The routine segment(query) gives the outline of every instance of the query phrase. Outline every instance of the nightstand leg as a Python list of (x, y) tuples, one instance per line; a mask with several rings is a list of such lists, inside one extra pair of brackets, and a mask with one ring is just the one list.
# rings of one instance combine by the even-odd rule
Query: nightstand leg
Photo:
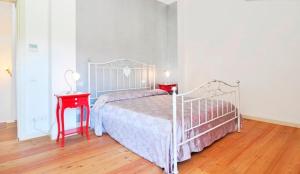
[(90, 139), (89, 134), (89, 124), (90, 110), (89, 105), (86, 105), (86, 114), (87, 112), (86, 121), (86, 134), (88, 141)]
[(83, 119), (84, 115), (83, 117), (84, 111), (83, 113), (84, 108), (82, 105), (80, 108), (80, 134), (83, 135)]
[(57, 122), (58, 132), (56, 142), (59, 142), (60, 134), (60, 125), (59, 112), (59, 108), (60, 110), (59, 106), (59, 102), (57, 103), (56, 114)]
[(62, 138), (61, 147), (64, 147), (65, 139), (65, 135), (64, 120), (64, 109), (66, 109), (62, 107), (61, 110), (61, 119), (62, 133)]

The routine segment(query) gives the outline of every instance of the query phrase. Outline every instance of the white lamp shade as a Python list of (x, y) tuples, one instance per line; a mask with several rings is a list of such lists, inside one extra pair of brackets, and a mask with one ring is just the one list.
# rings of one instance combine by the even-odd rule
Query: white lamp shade
[(74, 81), (78, 81), (80, 78), (80, 74), (76, 72), (73, 72), (72, 74), (72, 78)]
[(170, 76), (170, 71), (166, 70), (165, 73), (165, 75), (168, 79)]

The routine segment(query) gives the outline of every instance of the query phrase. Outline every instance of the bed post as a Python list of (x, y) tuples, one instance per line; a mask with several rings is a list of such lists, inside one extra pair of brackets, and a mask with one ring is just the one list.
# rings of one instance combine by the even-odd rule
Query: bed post
[[(91, 71), (90, 73), (91, 69), (91, 64), (92, 63), (88, 62), (88, 92), (91, 93), (91, 78), (90, 80), (91, 76)], [(90, 95), (89, 101), (89, 105), (91, 105), (91, 100), (90, 102), (91, 98), (90, 100), (91, 96)]]
[(240, 132), (241, 126), (241, 118), (240, 103), (240, 81), (235, 82), (237, 83), (237, 89), (238, 97), (238, 101), (237, 106), (238, 104), (237, 108), (238, 106), (238, 132)]
[(172, 143), (173, 147), (173, 169), (172, 173), (174, 174), (178, 174), (177, 159), (177, 130), (176, 132), (177, 128), (177, 104), (176, 100), (177, 96), (176, 91), (176, 87), (173, 87), (172, 90), (173, 92), (172, 97), (173, 113), (173, 117), (172, 132), (173, 138), (171, 139), (173, 139)]
[(154, 85), (153, 88), (155, 91), (156, 87), (156, 67), (157, 66), (153, 65), (153, 81)]

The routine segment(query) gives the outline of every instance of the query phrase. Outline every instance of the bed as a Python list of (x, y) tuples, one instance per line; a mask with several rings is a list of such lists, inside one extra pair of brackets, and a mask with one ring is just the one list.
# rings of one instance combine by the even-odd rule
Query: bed
[(89, 63), (89, 90), (92, 95), (90, 103), (93, 105), (91, 117), (91, 126), (94, 130), (97, 136), (101, 136), (104, 132), (108, 133), (111, 137), (135, 153), (164, 169), (165, 173), (178, 173), (177, 163), (183, 161), (190, 159), (192, 152), (199, 152), (217, 140), (232, 132), (240, 131), (239, 94), (239, 82), (232, 85), (221, 81), (215, 80), (202, 84), (198, 87), (186, 93), (176, 94), (174, 89), (173, 95), (155, 88), (155, 77), (156, 73), (155, 66), (131, 60), (120, 59), (104, 63)]

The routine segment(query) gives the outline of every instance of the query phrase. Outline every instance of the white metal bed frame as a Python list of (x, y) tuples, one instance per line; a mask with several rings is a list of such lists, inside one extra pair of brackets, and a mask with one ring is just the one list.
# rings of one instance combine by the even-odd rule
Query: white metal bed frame
[[(173, 108), (173, 128), (172, 126), (173, 141), (172, 145), (173, 149), (173, 173), (176, 174), (178, 173), (177, 160), (177, 148), (195, 139), (200, 137), (205, 134), (218, 128), (234, 120), (237, 120), (237, 129), (239, 133), (241, 127), (240, 106), (240, 97), (239, 86), (240, 82), (238, 81), (233, 85), (227, 83), (219, 80), (213, 80), (208, 82), (204, 83), (198, 87), (188, 92), (180, 94), (176, 94), (176, 90), (174, 87), (172, 96)], [(184, 135), (188, 132), (198, 128), (203, 125), (207, 124), (213, 121), (229, 115), (230, 114), (234, 114), (234, 117), (205, 131), (195, 135), (187, 139)], [(177, 101), (181, 99), (181, 122), (179, 126), (181, 130), (182, 139), (177, 143), (177, 114)], [(189, 103), (191, 112), (189, 117), (191, 121), (190, 128), (185, 128), (184, 117), (186, 117), (184, 111), (185, 103)], [(198, 105), (198, 124), (194, 127), (192, 121), (194, 120), (193, 109), (192, 110), (194, 104)], [(203, 122), (200, 121), (201, 107), (200, 108), (201, 101), (205, 101), (205, 121)], [(217, 108), (216, 116), (214, 116), (213, 107), (214, 107), (212, 103), (210, 109), (207, 104), (208, 100), (216, 102)], [(208, 111), (210, 110), (212, 114), (211, 119), (208, 119)], [(219, 104), (223, 105), (222, 106), (221, 115), (219, 115)], [(203, 90), (202, 93), (193, 95), (193, 94)], [(226, 104), (226, 112), (224, 112), (224, 104)], [(229, 91), (224, 90), (226, 87), (230, 89)], [(198, 96), (191, 98), (186, 96)]]
[[(237, 129), (239, 133), (241, 127), (240, 106), (240, 95), (239, 86), (240, 82), (238, 80), (234, 85), (218, 80), (214, 80), (205, 83), (194, 89), (188, 92), (180, 94), (176, 94), (176, 88), (173, 88), (172, 101), (173, 108), (172, 111), (173, 115), (172, 124), (172, 165), (173, 163), (172, 173), (176, 174), (178, 173), (177, 160), (177, 151), (179, 147), (191, 141), (232, 121), (237, 120)], [(88, 89), (91, 94), (91, 102), (96, 99), (103, 93), (120, 91), (124, 90), (155, 89), (155, 82), (156, 72), (155, 65), (151, 65), (133, 60), (125, 59), (119, 59), (101, 63), (96, 63), (88, 62)], [(230, 114), (234, 114), (234, 117), (205, 131), (188, 138), (186, 137), (186, 133), (198, 128), (203, 125), (226, 116)], [(187, 116), (184, 112), (185, 108), (188, 103), (191, 110), (189, 117), (191, 121), (190, 126), (186, 128), (184, 123)], [(200, 108), (201, 101), (205, 103), (205, 121), (201, 122), (200, 116), (201, 112), (201, 106)], [(193, 111), (193, 106), (198, 106), (198, 111), (197, 115), (199, 120), (197, 125), (193, 125), (193, 121), (195, 118)], [(208, 101), (216, 102), (217, 108), (217, 113), (214, 117), (213, 107), (212, 103), (210, 107), (207, 105)], [(182, 135), (181, 140), (177, 141), (177, 128), (180, 128), (181, 134)], [(182, 121), (178, 123), (177, 116), (178, 111), (181, 111), (180, 119)], [(219, 115), (219, 105), (222, 105), (221, 115)], [(181, 109), (176, 107), (179, 101), (181, 104)], [(208, 117), (208, 112), (211, 111), (212, 115), (210, 119)], [(226, 113), (224, 110), (224, 105), (226, 105)], [(107, 79), (104, 77), (110, 77)]]
[(155, 65), (152, 65), (133, 60), (127, 59), (118, 59), (102, 63), (98, 63), (88, 62), (88, 90), (91, 94), (90, 102), (93, 106), (93, 100), (96, 100), (101, 94), (111, 92), (123, 91), (128, 90), (151, 89), (155, 89), (156, 79), (156, 69)]

